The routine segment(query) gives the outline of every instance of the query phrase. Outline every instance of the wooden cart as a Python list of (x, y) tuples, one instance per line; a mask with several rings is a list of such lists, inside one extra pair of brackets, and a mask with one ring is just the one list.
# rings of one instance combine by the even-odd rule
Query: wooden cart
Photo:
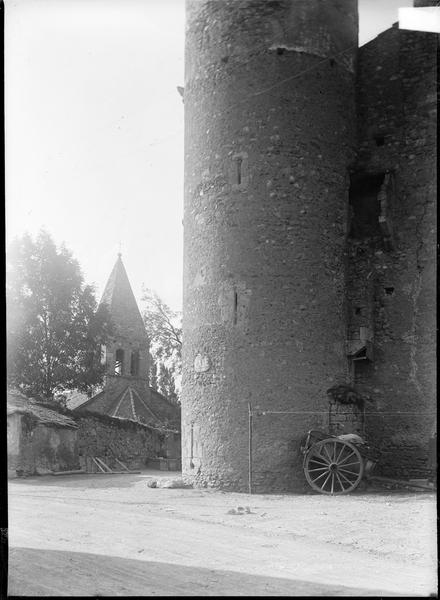
[[(301, 442), (301, 451), (304, 455), (303, 466), (305, 477), (310, 486), (316, 491), (323, 494), (338, 495), (350, 493), (357, 488), (363, 478), (369, 475), (377, 461), (377, 454), (358, 436), (351, 434), (343, 436), (332, 436), (327, 433), (317, 430), (310, 430)], [(356, 443), (349, 441), (350, 438), (355, 439)]]

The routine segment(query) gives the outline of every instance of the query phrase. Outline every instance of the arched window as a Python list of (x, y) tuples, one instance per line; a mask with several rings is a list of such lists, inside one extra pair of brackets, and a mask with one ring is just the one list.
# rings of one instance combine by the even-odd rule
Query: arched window
[(115, 375), (122, 375), (124, 371), (124, 350), (122, 349), (118, 349), (116, 350), (115, 359), (115, 370), (114, 368)]
[(130, 374), (133, 376), (138, 376), (139, 374), (139, 350), (134, 350), (136, 351), (132, 351), (131, 355)]

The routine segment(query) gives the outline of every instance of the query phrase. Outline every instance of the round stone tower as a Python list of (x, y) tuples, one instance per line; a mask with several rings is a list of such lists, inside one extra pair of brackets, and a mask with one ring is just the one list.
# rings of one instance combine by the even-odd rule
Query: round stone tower
[[(183, 427), (183, 473), (195, 484), (247, 491), (250, 467), (254, 491), (302, 489), (302, 469), (298, 450), (300, 439), (309, 428), (326, 425), (327, 388), (346, 381), (344, 290), (344, 254), (348, 209), (349, 166), (354, 159), (355, 137), (354, 78), (358, 31), (357, 0), (188, 0), (187, 5), (185, 107), (184, 318), (182, 413)], [(249, 403), (254, 416), (249, 422)]]

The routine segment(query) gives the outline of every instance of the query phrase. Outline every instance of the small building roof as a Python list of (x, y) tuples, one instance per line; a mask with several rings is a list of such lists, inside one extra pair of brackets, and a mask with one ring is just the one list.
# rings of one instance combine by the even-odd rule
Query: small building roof
[(172, 403), (162, 395), (148, 386), (138, 382), (132, 381), (128, 378), (120, 377), (117, 385), (105, 388), (90, 399), (74, 408), (75, 412), (84, 411), (101, 413), (117, 419), (129, 420), (155, 428), (157, 427), (177, 431), (180, 427), (180, 408)]
[(89, 400), (89, 396), (85, 393), (77, 390), (65, 390), (61, 393), (65, 398), (67, 409), (72, 410), (81, 405)]
[(76, 429), (79, 427), (74, 420), (52, 409), (50, 409), (34, 400), (26, 397), (18, 391), (12, 390), (7, 390), (7, 414), (8, 416), (15, 413), (22, 414), (29, 414), (35, 417), (40, 424), (55, 427), (62, 427)]

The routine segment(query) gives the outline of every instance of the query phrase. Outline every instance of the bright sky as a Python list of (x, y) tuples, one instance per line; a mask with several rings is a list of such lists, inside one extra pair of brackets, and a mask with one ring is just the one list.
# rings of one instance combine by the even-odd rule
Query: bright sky
[[(184, 0), (5, 0), (5, 83), (6, 187), (7, 242), (26, 231), (34, 235), (43, 226), (59, 244), (64, 241), (81, 264), (86, 281), (94, 284), (100, 297), (120, 247), (135, 296), (140, 299), (143, 284), (155, 290), (174, 309), (181, 309), (182, 275), (183, 157), (183, 103), (175, 87), (183, 85)], [(397, 21), (398, 7), (412, 6), (412, 0), (360, 0), (360, 44), (365, 43)]]

